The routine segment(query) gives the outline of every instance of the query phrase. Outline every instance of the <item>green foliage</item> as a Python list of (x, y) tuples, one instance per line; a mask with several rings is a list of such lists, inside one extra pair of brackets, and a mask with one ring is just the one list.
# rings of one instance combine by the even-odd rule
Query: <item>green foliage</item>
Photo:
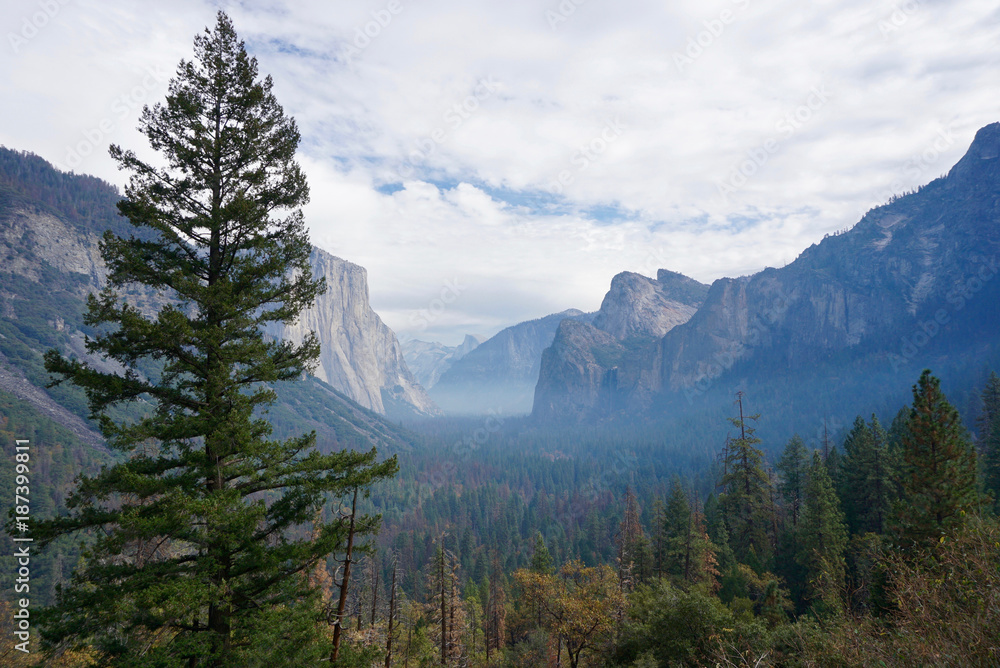
[(887, 597), (895, 603), (893, 610), (882, 617), (867, 615), (834, 620), (821, 630), (810, 624), (797, 624), (797, 633), (784, 633), (782, 652), (802, 665), (889, 666), (940, 666), (971, 667), (999, 665), (1000, 657), (997, 636), (1000, 620), (1000, 528), (994, 520), (973, 517), (956, 527), (951, 535), (926, 548), (919, 559), (897, 551), (887, 551), (881, 558), (884, 567), (891, 575)]
[(758, 415), (744, 416), (742, 394), (738, 397), (739, 418), (730, 418), (731, 423), (739, 430), (739, 437), (728, 440), (724, 455), (725, 472), (722, 478), (722, 485), (725, 491), (719, 498), (729, 532), (729, 542), (737, 558), (745, 563), (749, 560), (754, 561), (762, 571), (772, 552), (772, 544), (768, 532), (774, 521), (770, 500), (771, 490), (769, 477), (763, 467), (763, 453), (757, 446), (761, 442), (747, 421), (759, 419)]
[(859, 415), (844, 443), (844, 452), (839, 473), (839, 490), (848, 528), (851, 534), (875, 533), (880, 534), (884, 532), (894, 498), (893, 471), (888, 445), (888, 436), (874, 414), (868, 424)]
[(554, 572), (552, 559), (540, 532), (536, 532), (531, 564), (531, 571), (545, 575)]
[(982, 406), (977, 422), (979, 433), (979, 444), (982, 457), (982, 464), (985, 490), (992, 494), (1000, 510), (1000, 377), (995, 372), (990, 374), (989, 378), (981, 396)]
[[(108, 452), (95, 447), (82, 445), (74, 435), (28, 404), (0, 390), (0, 443), (4, 444), (7, 456), (0, 458), (0, 498), (7, 499), (13, 504), (16, 488), (13, 446), (15, 439), (29, 440), (29, 482), (31, 516), (33, 520), (49, 519), (65, 511), (64, 501), (73, 488), (74, 480), (81, 471), (91, 474), (113, 459)], [(32, 604), (48, 605), (55, 601), (56, 585), (68, 579), (81, 554), (79, 541), (65, 537), (55, 541), (46, 551), (32, 555), (30, 592)], [(4, 540), (0, 545), (0, 568), (9, 573), (16, 573), (15, 543)], [(14, 594), (12, 585), (7, 594)]]
[(793, 527), (797, 525), (801, 509), (807, 477), (807, 471), (809, 464), (808, 452), (804, 442), (800, 436), (796, 434), (788, 442), (777, 464), (777, 468), (781, 474), (780, 491), (791, 520)]
[(662, 571), (666, 574), (678, 579), (682, 578), (685, 574), (688, 539), (691, 521), (691, 510), (679, 476), (675, 476), (671, 483), (660, 529), (661, 535), (660, 541), (662, 546)]
[[(338, 520), (324, 522), (318, 513), (328, 499), (394, 474), (395, 461), (377, 463), (375, 451), (322, 454), (314, 449), (314, 433), (273, 441), (271, 426), (259, 414), (276, 399), (270, 384), (297, 379), (314, 363), (319, 351), (314, 335), (299, 346), (267, 340), (260, 330), (268, 321), (292, 322), (324, 286), (310, 276), (309, 244), (299, 208), (309, 198), (304, 176), (293, 158), (300, 136), (273, 96), (271, 78), (258, 81), (256, 62), (247, 55), (228, 18), (220, 12), (215, 29), (195, 38), (195, 61), (182, 61), (165, 102), (143, 110), (141, 129), (169, 166), (158, 168), (115, 146), (110, 153), (133, 176), (118, 208), (141, 233), (127, 238), (106, 232), (101, 248), (109, 273), (107, 289), (89, 300), (85, 323), (99, 330), (87, 349), (119, 363), (125, 373), (104, 372), (52, 350), (46, 356), (46, 368), (86, 390), (89, 409), (123, 460), (81, 480), (67, 501), (68, 514), (40, 524), (35, 534), (44, 544), (81, 530), (93, 536), (82, 565), (41, 620), (45, 640), (54, 647), (89, 642), (116, 665), (174, 665), (190, 660), (192, 665), (300, 665), (322, 655), (315, 591), (303, 574), (344, 544), (347, 528)], [(134, 283), (163, 292), (173, 301), (149, 318), (123, 300), (121, 292)], [(144, 400), (156, 407), (136, 419), (115, 421), (112, 409)], [(355, 527), (362, 534), (375, 530), (378, 518), (362, 517)]]
[(628, 620), (623, 628), (614, 659), (620, 665), (627, 665), (642, 656), (651, 653), (661, 665), (708, 665), (722, 637), (732, 631), (734, 614), (705, 587), (695, 587), (685, 591), (675, 587), (664, 580), (638, 589), (631, 595)]
[(913, 389), (913, 404), (902, 440), (903, 455), (900, 472), (902, 499), (896, 506), (893, 521), (894, 532), (900, 545), (906, 549), (929, 545), (948, 533), (977, 503), (977, 473), (975, 452), (954, 408), (941, 392), (940, 381), (926, 369)]
[(841, 611), (845, 571), (844, 554), (847, 542), (847, 534), (838, 500), (833, 488), (833, 483), (817, 450), (808, 471), (801, 522), (797, 528), (798, 542), (797, 561), (805, 568), (809, 586), (808, 598), (813, 601), (813, 608), (817, 613), (830, 614)]

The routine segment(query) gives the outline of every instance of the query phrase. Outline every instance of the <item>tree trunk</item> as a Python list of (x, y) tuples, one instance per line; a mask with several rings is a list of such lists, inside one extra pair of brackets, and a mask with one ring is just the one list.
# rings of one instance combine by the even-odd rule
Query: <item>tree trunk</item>
[(442, 538), (441, 556), (439, 569), (440, 581), (440, 585), (441, 629), (440, 654), (440, 661), (442, 666), (447, 664), (446, 657), (447, 635), (447, 608), (445, 586), (445, 555)]
[(372, 606), (371, 613), (371, 627), (374, 628), (376, 620), (376, 616), (378, 596), (379, 572), (379, 567), (378, 562), (373, 558)]
[(344, 564), (344, 571), (340, 587), (336, 618), (334, 624), (333, 644), (330, 659), (331, 664), (335, 664), (338, 658), (341, 639), (341, 635), (348, 591), (351, 565), (355, 527), (356, 507), (358, 490), (354, 489), (348, 532), (348, 539)]
[(387, 634), (385, 668), (390, 668), (392, 657), (392, 641), (396, 601), (396, 573), (397, 567), (395, 557), (392, 563), (392, 569), (390, 591), (389, 612)]

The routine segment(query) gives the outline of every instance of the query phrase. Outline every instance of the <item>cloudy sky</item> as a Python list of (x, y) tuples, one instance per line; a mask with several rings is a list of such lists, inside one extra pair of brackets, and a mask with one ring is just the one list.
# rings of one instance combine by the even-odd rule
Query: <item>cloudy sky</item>
[(178, 61), (191, 55), (193, 36), (225, 8), (302, 133), (300, 155), (313, 192), (306, 214), (315, 245), (367, 268), (373, 306), (401, 337), (458, 343), (465, 332), (489, 336), (506, 325), (570, 308), (597, 309), (612, 276), (624, 269), (650, 275), (663, 266), (707, 282), (785, 264), (825, 234), (851, 225), (888, 195), (915, 187), (944, 173), (961, 157), (979, 127), (1000, 120), (1000, 10), (991, 0), (875, 1), (642, 0), (276, 0), (139, 2), (124, 0), (5, 0), (0, 7), (0, 91), (0, 145), (35, 152), (63, 169), (91, 173), (121, 185), (125, 180), (106, 154), (111, 142), (144, 154), (144, 139), (134, 130), (142, 105), (161, 100)]

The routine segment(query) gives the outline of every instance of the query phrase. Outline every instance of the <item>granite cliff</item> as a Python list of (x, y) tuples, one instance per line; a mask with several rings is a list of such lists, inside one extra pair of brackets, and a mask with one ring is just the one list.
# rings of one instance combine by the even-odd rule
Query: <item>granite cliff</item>
[(302, 312), (297, 322), (290, 326), (273, 325), (266, 331), (276, 337), (300, 343), (310, 331), (316, 332), (321, 342), (321, 357), (314, 375), (371, 410), (394, 417), (435, 414), (438, 410), (407, 367), (401, 346), (394, 333), (370, 307), (367, 274), (364, 268), (314, 247), (310, 260), (314, 277), (325, 277), (328, 290), (317, 298), (314, 305)]
[[(109, 229), (118, 234), (133, 234), (137, 230), (118, 215), (115, 204), (120, 195), (109, 185), (89, 176), (59, 173), (38, 156), (0, 148), (0, 315), (0, 363), (5, 364), (6, 374), (28, 373), (27, 379), (39, 386), (45, 384), (37, 357), (47, 347), (55, 346), (85, 357), (82, 315), (86, 296), (103, 288), (107, 277), (98, 246), (101, 233)], [(366, 409), (394, 417), (435, 414), (436, 407), (408, 370), (398, 340), (369, 306), (366, 270), (315, 248), (311, 257), (314, 275), (326, 277), (328, 291), (291, 327), (277, 327), (269, 333), (299, 341), (309, 329), (317, 331), (323, 349), (316, 376)], [(170, 297), (139, 289), (127, 291), (125, 296), (147, 314), (155, 312)]]

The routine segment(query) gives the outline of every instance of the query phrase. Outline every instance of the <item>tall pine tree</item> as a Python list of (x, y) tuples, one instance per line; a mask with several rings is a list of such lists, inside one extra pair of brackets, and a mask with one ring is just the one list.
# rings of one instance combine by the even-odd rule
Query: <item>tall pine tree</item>
[(672, 481), (660, 531), (661, 535), (660, 540), (663, 550), (662, 567), (665, 573), (671, 576), (676, 580), (684, 576), (685, 559), (687, 551), (687, 539), (692, 519), (690, 506), (679, 477), (675, 475)]
[(982, 406), (977, 420), (979, 451), (982, 457), (982, 463), (985, 487), (1000, 507), (1000, 377), (995, 372), (990, 374), (989, 378), (981, 396), (982, 400)]
[[(317, 639), (315, 596), (305, 577), (317, 562), (342, 547), (347, 528), (339, 521), (310, 526), (327, 499), (395, 473), (395, 461), (376, 464), (376, 452), (321, 454), (313, 448), (314, 434), (276, 441), (262, 413), (274, 400), (273, 383), (297, 380), (314, 364), (320, 350), (314, 335), (299, 346), (267, 339), (261, 329), (268, 322), (293, 322), (325, 286), (310, 274), (310, 247), (300, 208), (309, 198), (305, 177), (294, 159), (300, 133), (273, 96), (271, 78), (262, 80), (228, 18), (220, 12), (215, 28), (195, 38), (195, 59), (181, 62), (164, 103), (143, 109), (140, 128), (162, 159), (149, 165), (132, 152), (113, 146), (110, 155), (132, 176), (118, 209), (139, 231), (128, 239), (106, 233), (100, 247), (109, 272), (107, 289), (89, 300), (86, 321), (101, 333), (87, 344), (90, 353), (115, 361), (123, 371), (112, 373), (51, 351), (45, 356), (48, 370), (86, 389), (90, 408), (111, 446), (123, 454), (120, 462), (82, 480), (67, 500), (68, 514), (39, 525), (36, 536), (46, 542), (71, 532), (90, 531), (86, 561), (42, 619), (48, 643), (92, 643), (106, 664), (216, 666), (305, 664), (326, 652)], [(125, 295), (136, 285), (163, 295), (168, 302), (151, 316), (128, 303)], [(140, 418), (115, 423), (112, 412), (127, 403), (149, 408)], [(358, 518), (356, 531), (372, 531), (373, 518)]]
[(793, 527), (797, 525), (800, 514), (809, 463), (808, 451), (802, 438), (796, 434), (789, 440), (776, 466), (781, 474), (780, 490)]
[(797, 528), (798, 544), (797, 561), (805, 568), (808, 581), (808, 596), (817, 612), (836, 612), (842, 608), (841, 591), (844, 585), (845, 569), (844, 555), (847, 544), (847, 533), (842, 512), (830, 476), (819, 452), (815, 451), (809, 468), (804, 493), (802, 518)]
[(839, 472), (841, 497), (850, 534), (883, 533), (889, 516), (893, 499), (892, 469), (888, 447), (888, 437), (875, 415), (868, 424), (859, 415), (844, 443), (844, 452)]
[(755, 435), (755, 429), (750, 426), (749, 421), (758, 419), (759, 415), (744, 415), (743, 396), (741, 392), (736, 397), (740, 417), (729, 419), (737, 429), (739, 436), (728, 441), (724, 455), (725, 468), (722, 483), (724, 491), (719, 500), (729, 532), (729, 543), (739, 561), (750, 564), (760, 571), (764, 570), (773, 550), (768, 533), (773, 521), (769, 514), (771, 492), (769, 477), (763, 467), (763, 452), (756, 446), (762, 442)]
[(902, 439), (902, 459), (900, 475), (902, 498), (895, 511), (893, 527), (901, 546), (905, 548), (926, 546), (936, 541), (977, 505), (977, 482), (976, 455), (956, 410), (941, 392), (939, 380), (925, 369), (913, 391), (914, 400)]

